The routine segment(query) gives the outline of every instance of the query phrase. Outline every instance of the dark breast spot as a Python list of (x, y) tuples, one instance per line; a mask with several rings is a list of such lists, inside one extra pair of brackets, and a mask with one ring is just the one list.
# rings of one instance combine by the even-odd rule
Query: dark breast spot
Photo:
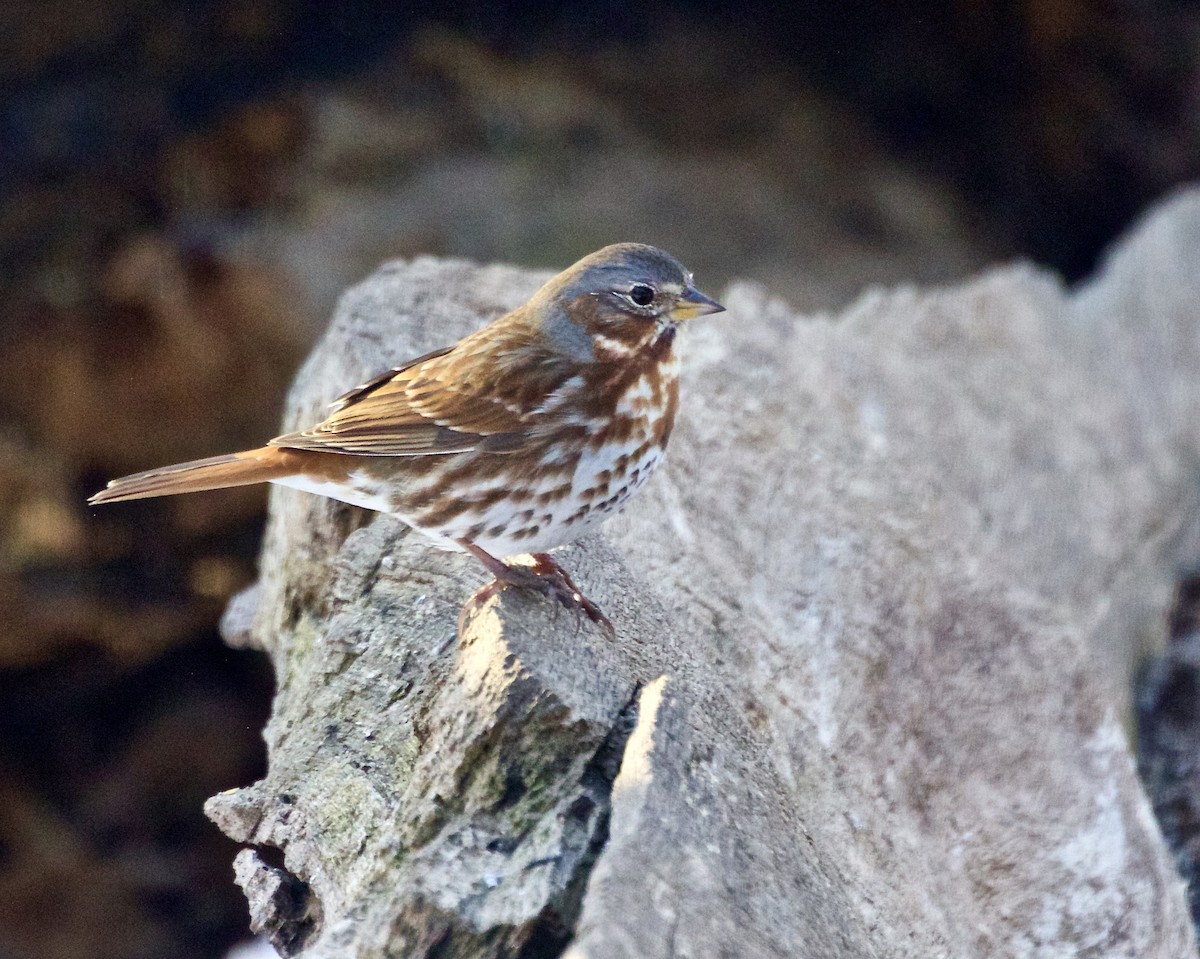
[(431, 504), (426, 504), (423, 512), (419, 512), (414, 518), (419, 527), (431, 527), (436, 528), (442, 526), (471, 509), (471, 503), (461, 499), (448, 499), (444, 498)]
[(543, 507), (560, 501), (570, 493), (571, 487), (570, 482), (538, 495), (536, 499), (536, 504)]

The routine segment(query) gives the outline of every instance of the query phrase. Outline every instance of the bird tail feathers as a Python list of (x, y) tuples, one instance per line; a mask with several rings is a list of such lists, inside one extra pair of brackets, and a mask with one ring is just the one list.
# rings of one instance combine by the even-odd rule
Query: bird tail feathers
[(105, 489), (96, 493), (87, 501), (91, 504), (99, 504), (256, 484), (291, 475), (296, 466), (286, 464), (281, 450), (265, 447), (260, 449), (196, 460), (137, 473), (110, 481)]

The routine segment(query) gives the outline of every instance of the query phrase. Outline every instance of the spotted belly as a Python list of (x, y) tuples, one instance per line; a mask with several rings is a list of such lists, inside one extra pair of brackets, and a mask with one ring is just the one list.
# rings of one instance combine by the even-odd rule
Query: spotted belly
[(619, 511), (634, 493), (644, 485), (661, 461), (665, 445), (647, 428), (620, 442), (573, 443), (547, 447), (533, 466), (526, 457), (486, 456), (486, 464), (474, 456), (446, 458), (437, 466), (439, 475), (431, 475), (393, 501), (390, 511), (441, 546), (460, 550), (459, 540), (466, 540), (499, 557), (547, 551), (574, 541)]
[(661, 462), (672, 427), (677, 398), (674, 365), (667, 364), (660, 375), (633, 377), (611, 407), (590, 411), (588, 417), (569, 420), (560, 431), (537, 446), (504, 453), (479, 450), (435, 456), (356, 457), (335, 475), (285, 477), (275, 482), (392, 514), (446, 549), (461, 549), (465, 540), (500, 558), (527, 553), (545, 552), (573, 541), (612, 517), (644, 485)]

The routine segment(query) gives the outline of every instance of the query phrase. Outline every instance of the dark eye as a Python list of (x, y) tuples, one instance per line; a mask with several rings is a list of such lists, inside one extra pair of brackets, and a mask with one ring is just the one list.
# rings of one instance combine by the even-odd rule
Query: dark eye
[(655, 291), (652, 287), (644, 284), (638, 284), (631, 287), (629, 291), (629, 298), (635, 305), (643, 307), (648, 306), (652, 303)]

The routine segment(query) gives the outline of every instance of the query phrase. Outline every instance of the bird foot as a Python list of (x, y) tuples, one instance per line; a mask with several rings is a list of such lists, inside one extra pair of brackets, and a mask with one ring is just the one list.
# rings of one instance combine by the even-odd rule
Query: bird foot
[(530, 590), (557, 601), (565, 607), (574, 610), (578, 616), (585, 615), (592, 621), (603, 626), (611, 635), (615, 635), (615, 630), (611, 622), (598, 606), (586, 597), (563, 568), (548, 553), (533, 554), (534, 564), (530, 566), (509, 565), (498, 561), (486, 564), (495, 576), (493, 580), (479, 589), (473, 596), (473, 602), (480, 603), (494, 596), (501, 590), (508, 587)]

